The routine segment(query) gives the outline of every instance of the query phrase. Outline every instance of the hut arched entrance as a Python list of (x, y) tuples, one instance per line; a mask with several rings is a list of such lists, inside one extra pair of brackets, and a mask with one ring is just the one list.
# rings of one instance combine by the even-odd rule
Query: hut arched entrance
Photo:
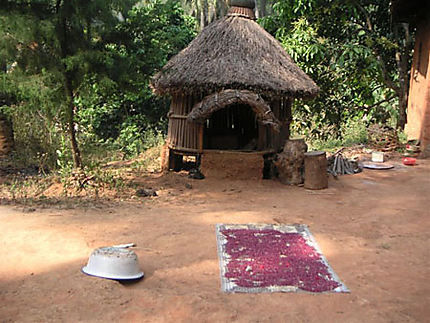
[(245, 90), (225, 90), (205, 97), (201, 102), (195, 104), (187, 119), (191, 122), (202, 124), (203, 129), (202, 144), (202, 149), (229, 150), (256, 150), (260, 131), (268, 125), (278, 130), (280, 123), (273, 113), (270, 107), (261, 96), (252, 92)]
[(243, 104), (239, 104), (235, 103), (213, 113), (206, 121), (203, 125), (203, 149), (226, 150), (243, 150), (247, 151), (257, 149), (258, 131), (258, 123), (256, 115), (250, 106)]

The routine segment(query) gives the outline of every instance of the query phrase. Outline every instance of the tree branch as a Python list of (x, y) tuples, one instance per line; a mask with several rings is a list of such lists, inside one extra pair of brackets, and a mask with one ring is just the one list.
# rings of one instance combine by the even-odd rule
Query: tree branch
[(56, 1), (55, 10), (57, 15), (59, 12), (60, 7), (61, 5), (61, 1), (63, 0), (58, 0)]
[(382, 100), (370, 106), (364, 108), (368, 109), (371, 109), (380, 105), (384, 103), (389, 102), (396, 98), (396, 96), (393, 96), (387, 99)]
[(373, 27), (369, 14), (366, 10), (358, 1), (354, 0), (352, 0), (353, 4), (363, 13), (366, 19), (366, 21), (367, 29), (372, 32), (373, 31)]
[(385, 84), (391, 89), (396, 92), (397, 95), (400, 95), (400, 87), (395, 84), (391, 79), (388, 74), (385, 62), (383, 60), (376, 49), (375, 50), (376, 54), (376, 58), (380, 65), (381, 69), (381, 73)]

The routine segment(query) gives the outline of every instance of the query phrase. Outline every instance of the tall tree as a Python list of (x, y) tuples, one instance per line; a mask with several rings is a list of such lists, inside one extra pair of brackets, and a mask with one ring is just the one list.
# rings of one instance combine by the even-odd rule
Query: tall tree
[[(54, 158), (61, 155), (62, 165), (68, 165), (69, 151), (76, 168), (82, 166), (81, 149), (84, 153), (101, 142), (115, 141), (117, 147), (124, 152), (134, 154), (141, 151), (145, 131), (162, 131), (165, 122), (163, 116), (167, 113), (168, 105), (167, 99), (155, 98), (149, 86), (150, 77), (174, 55), (191, 41), (195, 34), (195, 20), (185, 14), (176, 0), (150, 0), (146, 1), (128, 0), (65, 1), (59, 0), (7, 0), (6, 6), (0, 7), (0, 56), (3, 60), (0, 71), (0, 97), (12, 97), (14, 101), (7, 100), (6, 106), (16, 104), (11, 114), (20, 121), (15, 122), (18, 142), (29, 140), (38, 152), (49, 152), (53, 159), (51, 165), (59, 160)], [(32, 125), (31, 129), (25, 130), (23, 125), (27, 122)], [(65, 147), (63, 137), (67, 138), (69, 149)]]
[(329, 124), (338, 129), (342, 121), (355, 116), (364, 115), (368, 121), (372, 116), (376, 121), (385, 119), (389, 108), (397, 101), (398, 107), (395, 112), (398, 128), (404, 128), (408, 78), (408, 64), (410, 57), (409, 47), (411, 38), (407, 26), (402, 26), (397, 32), (391, 23), (390, 0), (311, 0), (307, 1), (295, 0), (275, 0), (274, 9), (276, 14), (264, 20), (264, 25), (278, 37), (298, 63), (315, 79), (322, 89), (318, 99), (306, 105), (310, 110), (320, 115), (322, 124)]
[[(109, 68), (113, 68), (112, 63), (109, 59), (111, 53), (105, 48), (100, 40), (109, 29), (114, 27), (118, 19), (118, 13), (127, 12), (131, 5), (130, 1), (102, 0), (88, 2), (79, 0), (31, 0), (23, 2), (19, 0), (7, 0), (5, 5), (0, 8), (0, 14), (4, 22), (10, 17), (19, 17), (26, 27), (19, 29), (2, 29), (3, 37), (9, 41), (9, 52), (20, 58), (16, 61), (17, 67), (22, 74), (38, 76), (48, 73), (62, 85), (57, 88), (59, 92), (63, 92), (63, 99), (57, 104), (64, 107), (63, 120), (69, 137), (74, 166), (78, 168), (82, 166), (81, 155), (76, 136), (76, 130), (75, 115), (76, 111), (75, 100), (85, 74), (92, 72), (98, 75), (104, 74)], [(9, 61), (14, 56), (8, 56)], [(57, 95), (57, 99), (62, 96)]]
[(267, 14), (267, 0), (257, 0), (256, 7), (257, 14), (258, 18), (262, 18), (266, 16)]
[[(3, 110), (3, 107), (11, 106), (11, 99), (7, 93), (7, 89), (5, 87), (5, 82), (1, 82), (0, 85), (0, 157), (2, 157), (9, 154), (11, 150), (13, 143), (13, 134), (11, 125), (9, 119)], [(5, 61), (1, 62), (0, 60), (0, 76), (7, 73), (7, 66)]]
[(228, 10), (228, 0), (181, 0), (181, 2), (186, 11), (198, 20), (200, 29), (206, 27), (207, 25), (221, 17), (225, 16)]
[[(180, 0), (183, 6), (187, 12), (195, 17), (199, 23), (200, 30), (201, 29), (207, 26), (207, 25), (221, 17), (225, 16), (227, 14), (229, 5), (229, 0)], [(256, 9), (255, 9), (257, 18), (264, 18), (267, 14), (272, 12), (271, 5), (272, 0), (256, 0)]]

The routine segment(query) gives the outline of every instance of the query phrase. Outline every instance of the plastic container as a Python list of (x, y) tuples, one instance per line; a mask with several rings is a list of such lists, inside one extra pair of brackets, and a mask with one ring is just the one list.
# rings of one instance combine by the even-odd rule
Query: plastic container
[(382, 152), (372, 152), (372, 162), (383, 163), (385, 162), (385, 154)]
[(416, 164), (416, 158), (408, 157), (404, 157), (403, 159), (403, 163), (404, 165), (413, 166)]
[(87, 266), (83, 267), (82, 271), (87, 274), (93, 276), (110, 279), (119, 280), (133, 280), (142, 278), (144, 274), (140, 269), (137, 256), (134, 251), (128, 249), (115, 247), (105, 247), (94, 250), (90, 256)]

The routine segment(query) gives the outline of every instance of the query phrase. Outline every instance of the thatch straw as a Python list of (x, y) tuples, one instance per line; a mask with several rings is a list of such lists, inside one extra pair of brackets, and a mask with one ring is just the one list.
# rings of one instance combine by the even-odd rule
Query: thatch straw
[(176, 93), (212, 93), (227, 88), (232, 89), (249, 90), (259, 94), (278, 97), (282, 96), (297, 97), (313, 97), (318, 93), (319, 89), (315, 83), (296, 65), (277, 40), (275, 39), (254, 21), (243, 17), (233, 16), (228, 16), (213, 23), (207, 27), (192, 41), (188, 47), (172, 58), (162, 70), (153, 78), (152, 85), (157, 94)]

